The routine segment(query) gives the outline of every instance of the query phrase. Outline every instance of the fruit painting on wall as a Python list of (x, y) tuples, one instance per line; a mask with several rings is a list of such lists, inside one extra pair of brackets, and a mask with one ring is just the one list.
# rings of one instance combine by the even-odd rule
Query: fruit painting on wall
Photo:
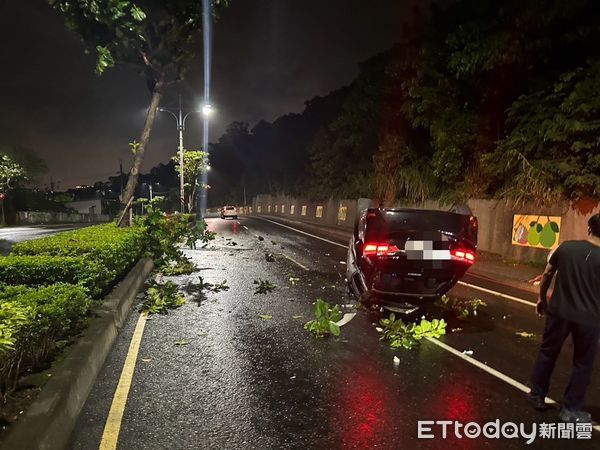
[(559, 243), (561, 220), (560, 216), (524, 215), (514, 214), (513, 218), (512, 244), (515, 245), (549, 249), (553, 249), (557, 247)]

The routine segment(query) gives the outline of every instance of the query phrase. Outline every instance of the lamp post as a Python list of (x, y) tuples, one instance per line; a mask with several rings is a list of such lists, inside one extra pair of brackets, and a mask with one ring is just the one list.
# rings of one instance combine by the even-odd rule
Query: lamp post
[[(190, 111), (182, 117), (181, 95), (178, 96), (179, 103), (178, 114), (167, 108), (158, 108), (158, 111), (170, 113), (175, 118), (178, 132), (178, 140), (179, 144), (178, 149), (179, 153), (180, 173), (180, 204), (181, 212), (185, 214), (185, 192), (184, 185), (185, 187), (184, 174), (184, 157), (183, 134), (185, 127), (185, 121), (190, 114), (201, 112), (199, 111)], [(204, 110), (202, 110), (203, 114)]]

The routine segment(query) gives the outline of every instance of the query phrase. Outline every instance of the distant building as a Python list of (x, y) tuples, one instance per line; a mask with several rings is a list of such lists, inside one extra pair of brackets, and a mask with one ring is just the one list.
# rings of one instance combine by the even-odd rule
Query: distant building
[(82, 214), (94, 214), (99, 215), (103, 213), (102, 208), (102, 202), (100, 198), (95, 199), (83, 200), (68, 202), (64, 203), (66, 207), (71, 208)]

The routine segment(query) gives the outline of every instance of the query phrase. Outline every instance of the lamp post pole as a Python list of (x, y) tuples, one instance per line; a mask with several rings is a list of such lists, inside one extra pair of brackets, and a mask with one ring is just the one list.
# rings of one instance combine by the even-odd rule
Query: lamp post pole
[(177, 115), (172, 110), (165, 108), (159, 108), (158, 110), (162, 112), (167, 112), (175, 118), (178, 132), (178, 146), (180, 170), (180, 208), (182, 213), (185, 213), (185, 190), (184, 167), (184, 155), (183, 134), (185, 127), (185, 122), (188, 116), (193, 113), (197, 113), (202, 111), (191, 111), (184, 115), (183, 116), (181, 101), (181, 95), (178, 96), (179, 101)]
[(180, 172), (180, 204), (181, 214), (185, 213), (185, 192), (184, 169), (184, 158), (183, 135), (183, 124), (181, 102), (181, 95), (179, 95), (179, 114), (178, 121), (179, 143), (179, 150)]

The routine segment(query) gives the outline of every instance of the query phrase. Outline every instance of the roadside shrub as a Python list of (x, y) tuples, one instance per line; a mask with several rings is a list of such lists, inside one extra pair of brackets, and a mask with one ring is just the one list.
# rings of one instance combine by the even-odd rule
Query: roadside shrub
[(80, 285), (87, 289), (92, 297), (99, 297), (113, 280), (111, 271), (95, 260), (82, 257), (39, 255), (41, 256), (11, 256), (0, 258), (0, 282), (12, 285), (43, 286), (60, 282)]
[(22, 286), (9, 286), (0, 288), (0, 391), (4, 397), (15, 389), (19, 376), (26, 371), (35, 369), (47, 361), (56, 347), (57, 341), (66, 339), (79, 332), (85, 321), (85, 315), (92, 301), (83, 287), (61, 283), (50, 286), (39, 288), (29, 288)]
[(194, 248), (198, 240), (205, 243), (215, 238), (215, 234), (208, 231), (205, 220), (200, 220), (194, 223), (195, 216), (190, 214), (167, 214), (162, 211), (159, 206), (162, 201), (161, 197), (156, 197), (151, 201), (143, 201), (146, 206), (146, 215), (138, 217), (134, 223), (145, 231), (145, 240), (144, 245), (146, 254), (154, 260), (156, 266), (160, 268), (168, 266), (170, 262), (177, 262), (186, 260), (176, 245), (184, 241), (189, 248)]
[(12, 255), (23, 256), (35, 256), (39, 255), (58, 256), (76, 256), (83, 257), (90, 261), (95, 261), (107, 269), (111, 281), (115, 279), (129, 268), (139, 257), (143, 250), (145, 230), (139, 227), (120, 228), (111, 223), (84, 228), (30, 241), (15, 244), (12, 251)]

